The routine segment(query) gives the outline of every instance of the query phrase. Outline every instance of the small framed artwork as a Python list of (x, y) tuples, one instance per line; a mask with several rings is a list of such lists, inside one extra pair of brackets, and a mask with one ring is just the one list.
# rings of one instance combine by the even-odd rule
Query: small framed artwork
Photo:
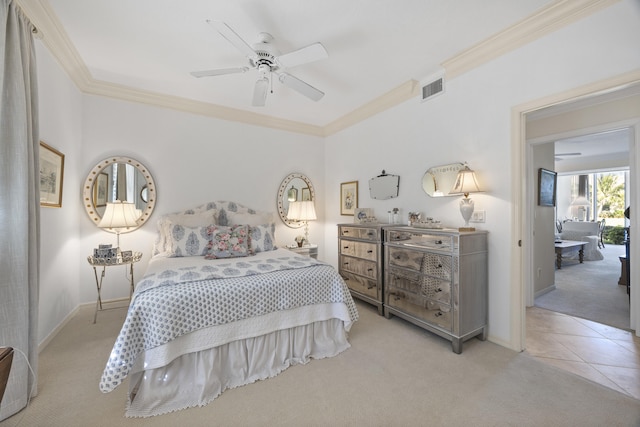
[(62, 207), (62, 197), (64, 166), (64, 154), (53, 148), (41, 141), (39, 149), (39, 164), (40, 186), (40, 205), (44, 207)]
[(373, 216), (374, 217), (372, 208), (355, 208), (354, 217), (354, 223), (365, 223), (372, 220)]
[(309, 187), (303, 187), (302, 190), (302, 201), (311, 201), (311, 193)]
[(108, 178), (109, 178), (108, 174), (104, 173), (100, 173), (97, 177), (94, 186), (94, 203), (95, 207), (102, 207), (106, 206), (107, 200)]
[(358, 206), (358, 181), (347, 182), (341, 183), (340, 188), (340, 215), (346, 215), (352, 216), (355, 214), (355, 210)]
[(552, 207), (556, 205), (556, 193), (557, 173), (543, 168), (539, 168), (539, 178), (538, 182), (539, 186), (538, 191), (538, 206), (548, 206)]

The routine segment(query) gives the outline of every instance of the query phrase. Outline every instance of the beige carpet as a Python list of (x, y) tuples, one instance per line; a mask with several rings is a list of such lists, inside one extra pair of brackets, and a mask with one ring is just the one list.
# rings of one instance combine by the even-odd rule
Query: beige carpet
[(350, 334), (351, 348), (334, 358), (313, 361), (304, 366), (293, 366), (275, 378), (227, 391), (209, 405), (146, 419), (129, 419), (124, 417), (126, 384), (109, 394), (101, 394), (98, 389), (98, 381), (125, 313), (122, 309), (99, 313), (97, 325), (93, 325), (91, 307), (83, 307), (41, 354), (39, 394), (26, 409), (0, 424), (0, 426), (251, 426), (467, 426), (640, 426), (640, 402), (587, 380), (538, 362), (525, 354), (511, 351), (492, 343), (473, 339), (465, 343), (462, 355), (453, 354), (449, 342), (397, 318), (385, 319), (372, 306), (358, 303), (361, 319), (354, 326)]
[(618, 285), (621, 271), (621, 265), (619, 257), (625, 255), (625, 249), (623, 245), (613, 245), (607, 244), (605, 248), (600, 250), (604, 256), (604, 260), (592, 261), (584, 261), (581, 265), (578, 260), (563, 260), (562, 269), (555, 271), (555, 281), (556, 289), (540, 296), (535, 299), (535, 306), (549, 310), (594, 321), (621, 329), (630, 330), (630, 305), (625, 286)]

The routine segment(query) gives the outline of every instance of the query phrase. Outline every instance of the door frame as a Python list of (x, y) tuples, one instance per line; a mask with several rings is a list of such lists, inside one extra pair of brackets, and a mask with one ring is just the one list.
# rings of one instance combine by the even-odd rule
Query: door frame
[[(511, 174), (513, 178), (512, 194), (511, 227), (513, 253), (511, 275), (511, 337), (510, 341), (516, 350), (521, 351), (525, 349), (526, 329), (526, 306), (533, 292), (532, 273), (532, 246), (533, 240), (527, 237), (532, 235), (532, 224), (534, 191), (532, 191), (533, 173), (531, 165), (532, 151), (531, 143), (526, 140), (526, 118), (529, 113), (569, 101), (623, 89), (631, 85), (640, 83), (640, 70), (622, 75), (514, 106), (511, 112), (511, 137), (512, 145)], [(630, 182), (637, 182), (635, 177), (640, 168), (637, 145), (640, 144), (640, 117), (619, 121), (617, 125), (631, 128), (632, 141), (630, 141)], [(636, 330), (636, 335), (640, 335), (640, 292), (631, 293), (631, 328)], [(640, 186), (634, 186), (630, 193), (632, 219), (636, 218), (640, 201)], [(640, 247), (639, 239), (631, 239), (631, 252), (636, 253)], [(631, 263), (631, 277), (638, 277), (639, 266)]]

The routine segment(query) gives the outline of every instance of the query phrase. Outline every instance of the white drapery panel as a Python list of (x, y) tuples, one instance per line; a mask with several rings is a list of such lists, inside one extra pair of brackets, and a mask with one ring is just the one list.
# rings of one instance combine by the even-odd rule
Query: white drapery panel
[(38, 130), (36, 65), (31, 23), (12, 0), (0, 0), (0, 55), (2, 59), (0, 73), (0, 160), (0, 340), (0, 346), (12, 347), (16, 350), (5, 394), (0, 406), (0, 421), (19, 411), (27, 405), (30, 393), (36, 392), (37, 354), (37, 335), (39, 288), (39, 225), (40, 217), (39, 194), (39, 139)]

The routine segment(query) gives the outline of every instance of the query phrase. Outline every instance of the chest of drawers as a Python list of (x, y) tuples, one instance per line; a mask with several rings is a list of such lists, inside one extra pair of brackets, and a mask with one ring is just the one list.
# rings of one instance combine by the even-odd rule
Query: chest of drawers
[(353, 297), (377, 306), (379, 314), (383, 315), (383, 307), (382, 244), (382, 229), (381, 225), (338, 224), (338, 241), (339, 245), (338, 256), (339, 272), (345, 281)]
[(385, 316), (395, 315), (450, 340), (454, 352), (461, 353), (463, 341), (475, 336), (486, 339), (487, 300), (487, 233), (482, 231), (470, 232), (459, 232), (455, 230), (429, 230), (407, 227), (384, 229), (384, 308)]

